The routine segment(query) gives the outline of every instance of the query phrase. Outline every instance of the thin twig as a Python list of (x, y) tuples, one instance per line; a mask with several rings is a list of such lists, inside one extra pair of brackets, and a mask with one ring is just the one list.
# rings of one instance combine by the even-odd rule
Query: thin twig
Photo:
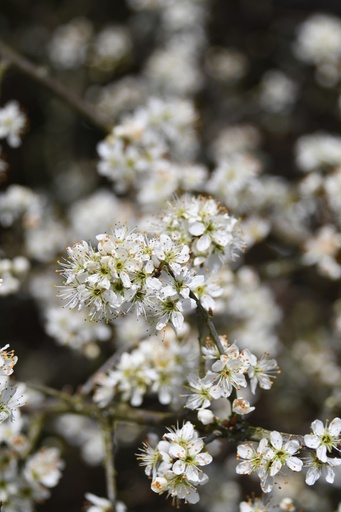
[(113, 507), (113, 511), (117, 510), (116, 509), (116, 475), (114, 459), (114, 424), (109, 418), (105, 416), (101, 418), (102, 431), (104, 444), (105, 454), (105, 469), (107, 492), (107, 496)]
[(221, 355), (225, 354), (225, 352), (219, 336), (210, 315), (202, 305), (200, 301), (192, 291), (190, 291), (190, 295), (189, 293), (190, 298), (194, 299), (197, 305), (197, 307), (198, 311), (204, 319), (209, 331), (212, 340), (215, 344), (218, 349), (218, 350)]
[(112, 129), (112, 121), (99, 114), (93, 107), (80, 98), (57, 80), (49, 75), (49, 70), (44, 66), (38, 66), (33, 63), (1, 40), (0, 41), (0, 53), (4, 59), (17, 69), (37, 82), (44, 88), (66, 104), (104, 132), (109, 133)]

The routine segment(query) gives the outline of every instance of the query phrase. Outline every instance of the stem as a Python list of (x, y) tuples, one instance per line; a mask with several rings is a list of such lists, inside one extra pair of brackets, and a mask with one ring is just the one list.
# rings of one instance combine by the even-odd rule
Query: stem
[(210, 335), (212, 340), (215, 344), (218, 349), (218, 350), (221, 355), (225, 354), (225, 352), (216, 329), (213, 323), (212, 319), (210, 315), (205, 309), (202, 305), (200, 301), (191, 290), (189, 294), (190, 298), (194, 299), (197, 305), (198, 312), (199, 312), (205, 321), (206, 324), (209, 330)]
[[(220, 423), (215, 425), (214, 430), (212, 434), (216, 437), (224, 437), (233, 442), (243, 442), (252, 441), (259, 442), (261, 439), (270, 437), (271, 431), (263, 428), (250, 425), (246, 420), (238, 420), (238, 416), (232, 416), (231, 420), (223, 421)], [(298, 441), (300, 445), (303, 445), (305, 449), (310, 449), (305, 446), (303, 435), (285, 433), (281, 432), (284, 442), (294, 440)]]
[(45, 67), (36, 65), (13, 49), (0, 39), (0, 53), (6, 61), (7, 61), (17, 69), (37, 82), (44, 88), (62, 101), (101, 130), (108, 133), (112, 130), (112, 122), (108, 119), (98, 113), (95, 108), (85, 102), (56, 79), (49, 76), (49, 70)]
[(151, 426), (167, 425), (178, 420), (179, 414), (172, 412), (162, 412), (135, 408), (125, 404), (116, 404), (111, 408), (100, 408), (95, 404), (87, 401), (82, 395), (78, 394), (71, 395), (67, 393), (39, 384), (28, 384), (26, 385), (56, 400), (45, 401), (31, 407), (27, 406), (30, 410), (36, 413), (56, 414), (73, 413), (97, 418), (105, 414), (111, 417), (111, 421), (119, 421)]
[[(224, 348), (220, 341), (220, 339), (212, 320), (210, 315), (205, 309), (202, 305), (200, 301), (190, 289), (189, 297), (196, 301), (197, 306), (197, 310), (201, 315), (205, 322), (209, 330), (210, 335), (212, 340), (215, 344), (218, 350), (221, 355), (225, 354)], [(173, 279), (176, 280), (174, 273), (171, 268), (169, 264), (166, 264), (167, 270)]]
[(103, 438), (104, 442), (105, 456), (105, 468), (107, 491), (107, 495), (109, 500), (113, 506), (113, 511), (117, 510), (116, 509), (116, 473), (114, 461), (114, 425), (107, 416), (101, 418)]

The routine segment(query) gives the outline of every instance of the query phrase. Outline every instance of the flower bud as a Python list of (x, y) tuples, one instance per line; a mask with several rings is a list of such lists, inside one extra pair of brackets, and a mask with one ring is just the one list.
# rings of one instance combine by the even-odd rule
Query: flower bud
[(198, 410), (198, 414), (197, 416), (199, 421), (200, 421), (205, 425), (212, 423), (215, 421), (215, 417), (212, 412), (211, 410), (202, 408)]

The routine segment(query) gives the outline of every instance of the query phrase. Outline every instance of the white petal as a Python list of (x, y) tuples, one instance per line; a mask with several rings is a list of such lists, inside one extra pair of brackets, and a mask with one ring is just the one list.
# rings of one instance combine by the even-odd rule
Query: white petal
[(307, 472), (305, 481), (307, 484), (308, 485), (314, 485), (315, 482), (319, 479), (321, 474), (320, 470), (316, 467), (311, 467), (313, 468), (309, 468)]
[(273, 446), (278, 450), (282, 448), (283, 440), (283, 439), (280, 433), (276, 431), (272, 431), (270, 435), (270, 439)]
[(321, 420), (314, 420), (316, 421), (312, 422), (311, 427), (314, 433), (315, 434), (319, 436), (323, 435), (325, 431), (325, 428)]
[(190, 233), (191, 234), (195, 236), (199, 236), (203, 234), (205, 230), (205, 227), (203, 223), (199, 222), (195, 222), (191, 224), (188, 229)]
[(323, 462), (327, 462), (327, 450), (326, 446), (319, 446), (316, 451), (316, 454), (319, 460), (320, 460)]
[(203, 466), (204, 466), (211, 463), (213, 459), (211, 455), (207, 453), (202, 453), (196, 456), (195, 461), (198, 465)]
[(236, 468), (236, 473), (239, 474), (251, 474), (253, 469), (253, 467), (251, 463), (246, 461), (239, 463)]
[(280, 460), (276, 459), (277, 460), (274, 460), (271, 466), (270, 471), (270, 476), (274, 476), (279, 472), (282, 467), (282, 464)]
[(237, 449), (237, 452), (238, 456), (244, 459), (251, 459), (253, 456), (253, 451), (251, 447), (247, 445), (239, 445)]
[(320, 440), (316, 435), (310, 434), (312, 435), (305, 435), (304, 437), (304, 441), (307, 447), (313, 448), (316, 449), (320, 444)]
[(199, 252), (203, 252), (205, 251), (210, 247), (211, 243), (211, 239), (210, 239), (209, 235), (204, 235), (200, 237), (200, 238), (197, 242), (197, 248)]
[(341, 428), (341, 419), (337, 417), (333, 419), (329, 426), (329, 431), (332, 436), (337, 436), (340, 434)]
[(187, 451), (183, 447), (176, 443), (172, 443), (169, 449), (169, 453), (172, 457), (180, 459), (182, 459), (186, 457)]
[(335, 476), (335, 472), (333, 470), (330, 466), (325, 466), (322, 472), (324, 473), (325, 479), (328, 483), (332, 484), (334, 481)]
[(289, 457), (286, 462), (287, 466), (293, 471), (301, 471), (303, 466), (303, 461), (296, 457)]
[(183, 474), (184, 474), (186, 469), (186, 465), (184, 461), (180, 460), (177, 460), (173, 465), (172, 469), (174, 473), (178, 475)]

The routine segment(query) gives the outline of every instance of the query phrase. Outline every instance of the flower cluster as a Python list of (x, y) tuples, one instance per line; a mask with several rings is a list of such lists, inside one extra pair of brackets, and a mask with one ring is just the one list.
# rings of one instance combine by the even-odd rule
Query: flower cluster
[(100, 158), (98, 169), (99, 174), (105, 176), (114, 183), (115, 190), (121, 193), (134, 191), (138, 202), (144, 206), (160, 204), (179, 190), (200, 190), (207, 178), (207, 171), (204, 166), (187, 162), (196, 150), (197, 144), (193, 126), (196, 119), (196, 115), (192, 104), (188, 101), (177, 99), (165, 101), (157, 98), (151, 98), (145, 107), (137, 109), (134, 114), (127, 118), (119, 125), (115, 127), (110, 135), (98, 145), (98, 151)]
[(213, 199), (186, 195), (171, 203), (155, 229), (168, 234), (174, 240), (189, 244), (194, 266), (208, 268), (212, 271), (218, 270), (226, 261), (235, 259), (243, 247), (239, 224), (235, 217), (229, 215), (225, 208)]
[(102, 407), (107, 405), (114, 398), (120, 397), (124, 401), (130, 401), (131, 405), (140, 406), (145, 394), (157, 394), (161, 404), (175, 404), (180, 390), (189, 372), (194, 369), (197, 360), (195, 346), (190, 343), (180, 343), (172, 330), (168, 329), (161, 335), (154, 336), (140, 342), (137, 348), (128, 353), (124, 351), (112, 370), (105, 374), (98, 374), (96, 381), (97, 385), (94, 400)]
[(294, 46), (294, 51), (298, 58), (307, 63), (316, 65), (316, 78), (319, 84), (327, 87), (331, 87), (337, 84), (340, 79), (340, 71), (339, 67), (341, 56), (340, 46), (341, 40), (341, 23), (339, 18), (335, 16), (323, 13), (314, 13), (303, 22), (298, 28), (297, 39)]
[[(176, 329), (181, 328), (184, 320), (184, 313), (192, 310), (197, 306), (193, 295), (205, 291), (205, 275), (196, 273), (189, 265), (190, 253), (193, 253), (193, 266), (204, 265), (218, 266), (230, 259), (234, 259), (242, 246), (237, 220), (226, 213), (220, 211), (215, 201), (202, 198), (193, 200), (185, 199), (181, 211), (186, 219), (179, 219), (180, 226), (169, 226), (168, 234), (149, 236), (136, 232), (129, 232), (127, 227), (121, 226), (115, 228), (112, 234), (102, 234), (97, 236), (98, 244), (97, 250), (84, 241), (67, 248), (69, 259), (61, 263), (64, 268), (65, 288), (59, 295), (66, 299), (68, 307), (82, 309), (89, 306), (91, 318), (118, 316), (134, 310), (138, 315), (144, 315), (157, 330), (161, 330), (169, 323)], [(188, 206), (189, 214), (184, 213), (184, 205)], [(206, 286), (206, 293), (210, 292), (210, 286)], [(219, 293), (215, 287), (212, 294)]]
[(146, 443), (138, 456), (141, 461), (140, 465), (145, 466), (145, 474), (152, 478), (151, 488), (155, 492), (159, 494), (166, 492), (172, 497), (174, 502), (177, 503), (182, 499), (190, 503), (196, 503), (200, 500), (197, 491), (198, 486), (207, 483), (208, 478), (201, 468), (212, 462), (212, 456), (207, 453), (202, 451), (204, 446), (204, 442), (195, 429), (192, 423), (186, 422), (182, 428), (177, 427), (169, 430), (170, 431), (163, 436), (163, 440), (159, 441), (154, 448)]
[(313, 433), (304, 436), (304, 442), (307, 447), (316, 450), (316, 453), (311, 453), (311, 457), (307, 463), (308, 469), (306, 477), (306, 482), (308, 485), (312, 485), (323, 475), (328, 483), (333, 483), (334, 481), (335, 473), (333, 467), (341, 465), (341, 458), (327, 456), (334, 450), (340, 453), (341, 437), (340, 439), (341, 425), (341, 419), (337, 417), (331, 421), (329, 425), (324, 426), (320, 420), (316, 420), (312, 422), (311, 427)]
[(96, 357), (99, 353), (99, 349), (96, 343), (98, 341), (107, 341), (111, 335), (111, 327), (102, 322), (92, 322), (87, 318), (86, 311), (78, 312), (74, 310), (51, 306), (45, 309), (44, 315), (46, 320), (45, 329), (47, 334), (55, 339), (59, 345), (67, 346), (76, 351), (80, 352), (89, 358)]
[[(214, 418), (207, 410), (204, 414), (203, 409), (210, 407), (212, 401), (221, 398), (229, 398), (233, 391), (238, 391), (242, 388), (246, 388), (248, 384), (246, 377), (250, 380), (251, 393), (255, 394), (257, 386), (267, 390), (271, 388), (272, 384), (272, 379), (278, 371), (277, 361), (274, 359), (269, 359), (265, 356), (260, 360), (247, 349), (240, 351), (235, 342), (231, 346), (223, 336), (219, 338), (224, 349), (224, 353), (220, 355), (215, 346), (209, 345), (203, 348), (204, 355), (209, 365), (209, 369), (204, 377), (200, 378), (196, 375), (190, 375), (188, 378), (188, 387), (190, 391), (187, 398), (186, 407), (195, 410), (199, 410), (198, 417), (203, 423), (212, 422)], [(246, 399), (239, 397), (232, 402), (232, 411), (240, 415), (244, 415), (255, 410)]]
[[(341, 465), (341, 458), (327, 456), (334, 451), (340, 452), (340, 447), (341, 418), (335, 418), (324, 426), (320, 420), (316, 420), (311, 424), (312, 434), (304, 435), (302, 446), (297, 439), (290, 439), (284, 443), (283, 436), (277, 431), (272, 431), (268, 437), (263, 437), (255, 449), (252, 444), (239, 445), (237, 451), (238, 459), (245, 459), (238, 464), (236, 470), (238, 474), (249, 474), (256, 472), (261, 482), (261, 487), (264, 493), (271, 492), (273, 485), (273, 478), (279, 474), (284, 465), (288, 466), (292, 471), (301, 471), (304, 467), (308, 468), (305, 480), (310, 487), (323, 475), (327, 483), (333, 483), (335, 476), (334, 468)], [(309, 458), (299, 458), (295, 455), (303, 448), (309, 450)]]
[(108, 26), (94, 36), (94, 27), (91, 22), (85, 18), (81, 17), (77, 17), (65, 24), (58, 26), (54, 32), (48, 46), (49, 57), (53, 65), (58, 69), (70, 69), (77, 68), (85, 63), (95, 70), (108, 73), (114, 70), (131, 58), (132, 45), (130, 33), (125, 27), (116, 25)]
[(21, 283), (26, 276), (28, 272), (30, 265), (29, 261), (26, 257), (18, 256), (11, 260), (7, 258), (3, 259), (0, 259), (0, 274), (3, 284), (0, 290), (0, 296), (9, 295), (15, 293), (19, 290)]
[(33, 503), (45, 500), (50, 494), (49, 489), (56, 486), (61, 476), (61, 470), (64, 465), (60, 458), (59, 450), (55, 448), (42, 448), (28, 457), (30, 438), (21, 432), (25, 424), (18, 408), (26, 404), (26, 399), (21, 393), (23, 386), (8, 386), (8, 378), (13, 372), (13, 368), (18, 359), (13, 350), (8, 352), (8, 344), (0, 349), (0, 378), (5, 377), (0, 386), (0, 438), (1, 442), (0, 453), (0, 459), (2, 479), (1, 492), (1, 500), (7, 512), (16, 512), (20, 510), (32, 510)]
[(8, 382), (8, 378), (13, 372), (13, 368), (17, 362), (18, 358), (15, 356), (14, 351), (7, 351), (9, 346), (8, 344), (0, 349), (0, 377), (4, 377), (4, 379), (0, 381), (0, 424), (9, 418), (12, 422), (15, 417), (15, 410), (25, 404), (25, 400), (24, 396), (18, 396), (19, 388), (14, 386), (7, 386)]
[(238, 464), (236, 470), (238, 474), (250, 474), (255, 471), (260, 479), (262, 491), (266, 493), (271, 492), (273, 485), (273, 478), (280, 473), (283, 466), (286, 466), (293, 471), (301, 471), (304, 463), (298, 457), (294, 456), (300, 448), (300, 443), (296, 440), (290, 440), (284, 443), (282, 435), (276, 431), (272, 431), (269, 438), (263, 438), (256, 448), (249, 444), (239, 445), (237, 449), (238, 459), (245, 459)]
[[(33, 454), (25, 460), (25, 455), (18, 450), (21, 446), (19, 442), (19, 435), (13, 436), (9, 448), (1, 447), (1, 463), (3, 479), (2, 480), (2, 491), (1, 496), (3, 505), (8, 512), (16, 512), (20, 510), (32, 510), (33, 504), (45, 501), (50, 495), (50, 488), (54, 487), (58, 484), (64, 464), (60, 457), (58, 448), (42, 448)], [(25, 442), (27, 448), (27, 440), (23, 439), (20, 442)]]

